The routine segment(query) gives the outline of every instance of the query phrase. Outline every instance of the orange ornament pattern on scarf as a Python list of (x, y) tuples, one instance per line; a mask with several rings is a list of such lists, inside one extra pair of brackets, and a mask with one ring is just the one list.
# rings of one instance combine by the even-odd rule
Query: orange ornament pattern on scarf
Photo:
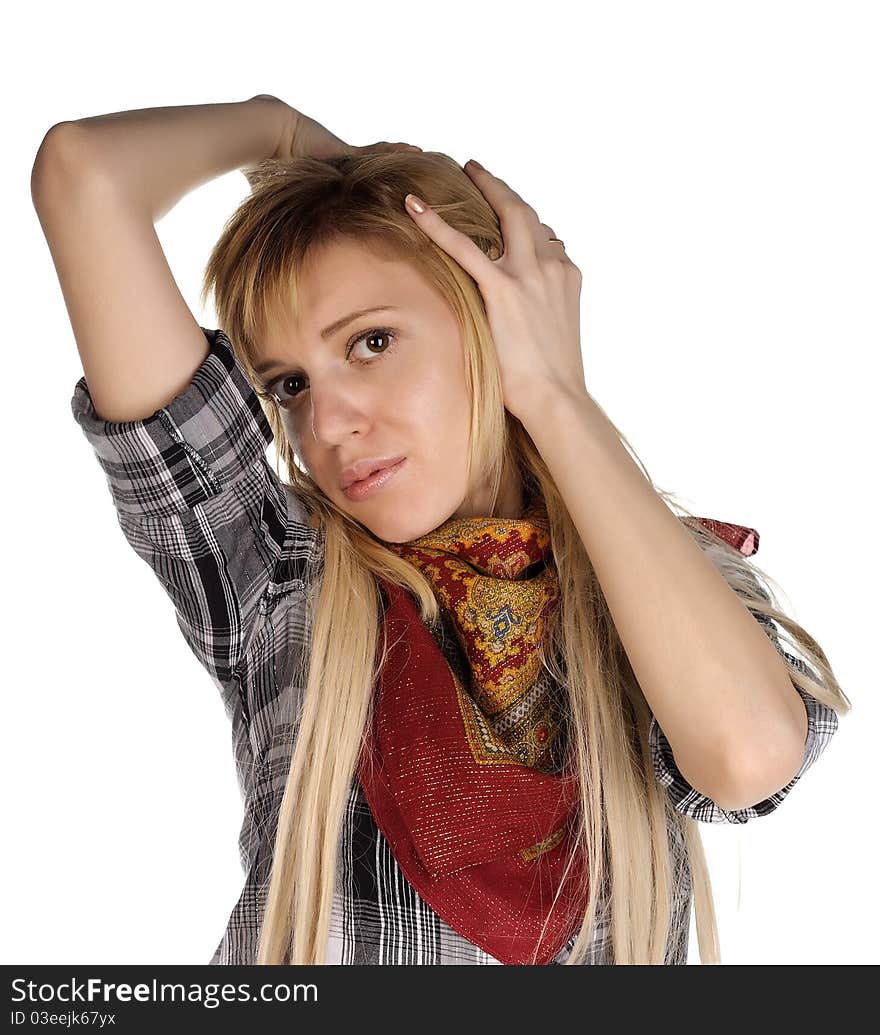
[(450, 620), (469, 664), (470, 686), (464, 687), (456, 680), (459, 704), (473, 757), (483, 765), (520, 763), (547, 773), (560, 769), (564, 706), (554, 682), (541, 664), (539, 649), (549, 616), (559, 603), (558, 576), (553, 562), (548, 518), (540, 496), (529, 503), (521, 518), (451, 518), (436, 530), (406, 544), (385, 544), (416, 567), (431, 581), (442, 608)]

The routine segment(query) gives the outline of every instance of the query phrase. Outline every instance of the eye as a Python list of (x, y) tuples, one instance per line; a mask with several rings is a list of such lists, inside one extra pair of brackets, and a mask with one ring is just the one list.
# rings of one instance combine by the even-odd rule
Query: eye
[[(288, 408), (302, 394), (303, 388), (294, 386), (307, 380), (303, 374), (287, 374), (268, 384), (260, 384), (260, 395), (273, 398), (281, 407)], [(391, 352), (391, 343), (396, 338), (397, 332), (389, 328), (373, 328), (349, 340), (344, 356), (349, 357), (353, 349), (362, 342), (367, 342), (366, 349), (373, 350), (375, 340), (385, 339), (386, 344), (378, 352), (370, 351), (371, 358), (359, 358), (354, 361), (361, 364), (371, 364)]]
[[(346, 352), (346, 356), (349, 356), (353, 348), (362, 341), (368, 342), (368, 347), (372, 347), (371, 343), (378, 339), (383, 339), (389, 341), (394, 339), (394, 333), (389, 329), (379, 328), (375, 328), (351, 340)], [(390, 345), (386, 345), (377, 355), (381, 355), (388, 351)], [(378, 353), (371, 353), (375, 356)]]

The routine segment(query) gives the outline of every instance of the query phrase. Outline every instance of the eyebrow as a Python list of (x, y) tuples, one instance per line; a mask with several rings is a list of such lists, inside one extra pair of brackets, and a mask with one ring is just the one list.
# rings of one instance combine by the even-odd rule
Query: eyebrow
[[(388, 311), (397, 311), (398, 307), (390, 305), (381, 305), (357, 310), (335, 321), (323, 329), (320, 333), (321, 338), (326, 341), (351, 322), (364, 316), (372, 313)], [(283, 369), (290, 365), (289, 360), (279, 360), (271, 359), (265, 361), (254, 368), (256, 373), (262, 377), (274, 369)]]

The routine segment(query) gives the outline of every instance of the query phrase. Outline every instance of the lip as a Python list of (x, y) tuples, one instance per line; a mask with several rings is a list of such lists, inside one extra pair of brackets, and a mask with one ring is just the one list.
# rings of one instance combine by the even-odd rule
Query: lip
[(374, 473), (394, 464), (405, 458), (400, 454), (377, 456), (362, 458), (343, 470), (341, 476), (340, 489), (344, 491), (348, 486), (356, 481), (365, 480)]
[(347, 498), (353, 501), (361, 501), (373, 495), (386, 485), (402, 467), (406, 461), (405, 456), (399, 460), (378, 471), (364, 479), (356, 481), (345, 487), (343, 491)]

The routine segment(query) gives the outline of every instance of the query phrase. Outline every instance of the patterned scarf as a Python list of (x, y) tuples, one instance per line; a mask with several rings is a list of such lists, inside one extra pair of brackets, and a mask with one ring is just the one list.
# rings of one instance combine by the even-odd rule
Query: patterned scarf
[[(378, 826), (409, 882), (443, 920), (504, 964), (548, 964), (581, 926), (589, 893), (584, 853), (573, 851), (573, 832), (579, 795), (577, 775), (565, 769), (565, 698), (540, 662), (538, 651), (549, 618), (560, 599), (544, 501), (538, 496), (529, 502), (521, 518), (452, 518), (433, 531), (407, 544), (384, 544), (417, 567), (431, 582), (441, 607), (444, 629), (450, 629), (464, 657), (461, 666), (450, 663), (421, 619), (411, 594), (382, 579), (389, 654), (381, 674), (372, 718), (357, 774)], [(755, 530), (697, 518), (745, 553), (757, 538)]]

